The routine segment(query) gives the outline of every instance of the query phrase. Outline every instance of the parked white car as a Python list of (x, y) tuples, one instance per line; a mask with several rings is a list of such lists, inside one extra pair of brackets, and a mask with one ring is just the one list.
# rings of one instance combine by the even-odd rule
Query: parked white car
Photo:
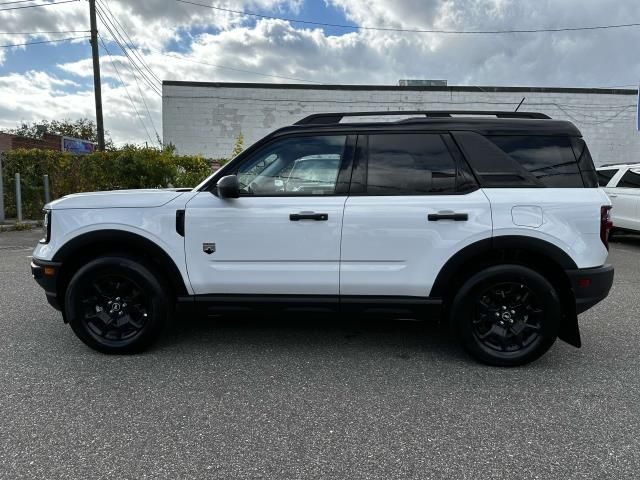
[(614, 227), (614, 230), (619, 230), (640, 233), (640, 163), (631, 164), (608, 165), (597, 169), (598, 181), (610, 198), (613, 206), (611, 214)]

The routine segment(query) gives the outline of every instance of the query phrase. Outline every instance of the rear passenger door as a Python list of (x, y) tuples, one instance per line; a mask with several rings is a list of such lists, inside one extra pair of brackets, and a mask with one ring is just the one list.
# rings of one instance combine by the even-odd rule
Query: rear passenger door
[(345, 301), (351, 296), (408, 297), (428, 297), (437, 275), (452, 255), (471, 243), (491, 237), (492, 227), (490, 204), (486, 196), (479, 189), (449, 135), (428, 132), (390, 133), (359, 135), (357, 142), (356, 155), (350, 193), (345, 205), (341, 252), (340, 279), (340, 294)]

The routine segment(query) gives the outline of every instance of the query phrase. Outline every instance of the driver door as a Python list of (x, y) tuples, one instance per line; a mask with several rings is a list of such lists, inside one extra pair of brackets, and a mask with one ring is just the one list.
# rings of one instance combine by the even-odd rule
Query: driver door
[(276, 139), (242, 161), (235, 171), (241, 187), (241, 196), (235, 199), (222, 199), (210, 192), (199, 192), (185, 207), (185, 239), (187, 267), (191, 284), (196, 294), (295, 295), (311, 296), (324, 295), (337, 297), (339, 293), (339, 268), (342, 221), (354, 141), (349, 135), (292, 136)]

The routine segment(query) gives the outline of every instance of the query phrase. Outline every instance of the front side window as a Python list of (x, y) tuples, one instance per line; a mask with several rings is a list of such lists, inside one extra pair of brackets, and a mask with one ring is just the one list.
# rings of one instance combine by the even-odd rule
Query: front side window
[(292, 137), (277, 141), (267, 146), (246, 161), (239, 168), (237, 173), (242, 196), (256, 196), (327, 195), (334, 194), (346, 143), (346, 135), (327, 135), (326, 136)]
[(635, 169), (635, 168), (627, 171), (622, 177), (618, 183), (617, 187), (622, 188), (631, 188), (640, 189), (640, 169)]
[(440, 135), (436, 134), (410, 133), (408, 134), (375, 134), (369, 136), (368, 151), (367, 181), (366, 194), (371, 195), (416, 195), (456, 193), (456, 165)]
[(618, 171), (618, 169), (607, 169), (603, 170), (598, 170), (597, 172), (598, 182), (599, 186), (604, 187), (606, 187), (609, 182)]

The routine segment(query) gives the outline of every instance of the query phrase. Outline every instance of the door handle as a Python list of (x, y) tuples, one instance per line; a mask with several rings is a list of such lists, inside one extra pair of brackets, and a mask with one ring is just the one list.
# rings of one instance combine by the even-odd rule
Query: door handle
[(290, 221), (308, 220), (323, 221), (328, 221), (328, 214), (326, 213), (304, 212), (301, 212), (296, 214), (290, 214), (289, 217)]
[(468, 221), (468, 213), (460, 213), (448, 212), (446, 213), (428, 214), (428, 221), (450, 220), (457, 221)]
[(609, 197), (612, 198), (616, 198), (619, 196), (616, 194), (609, 194)]

